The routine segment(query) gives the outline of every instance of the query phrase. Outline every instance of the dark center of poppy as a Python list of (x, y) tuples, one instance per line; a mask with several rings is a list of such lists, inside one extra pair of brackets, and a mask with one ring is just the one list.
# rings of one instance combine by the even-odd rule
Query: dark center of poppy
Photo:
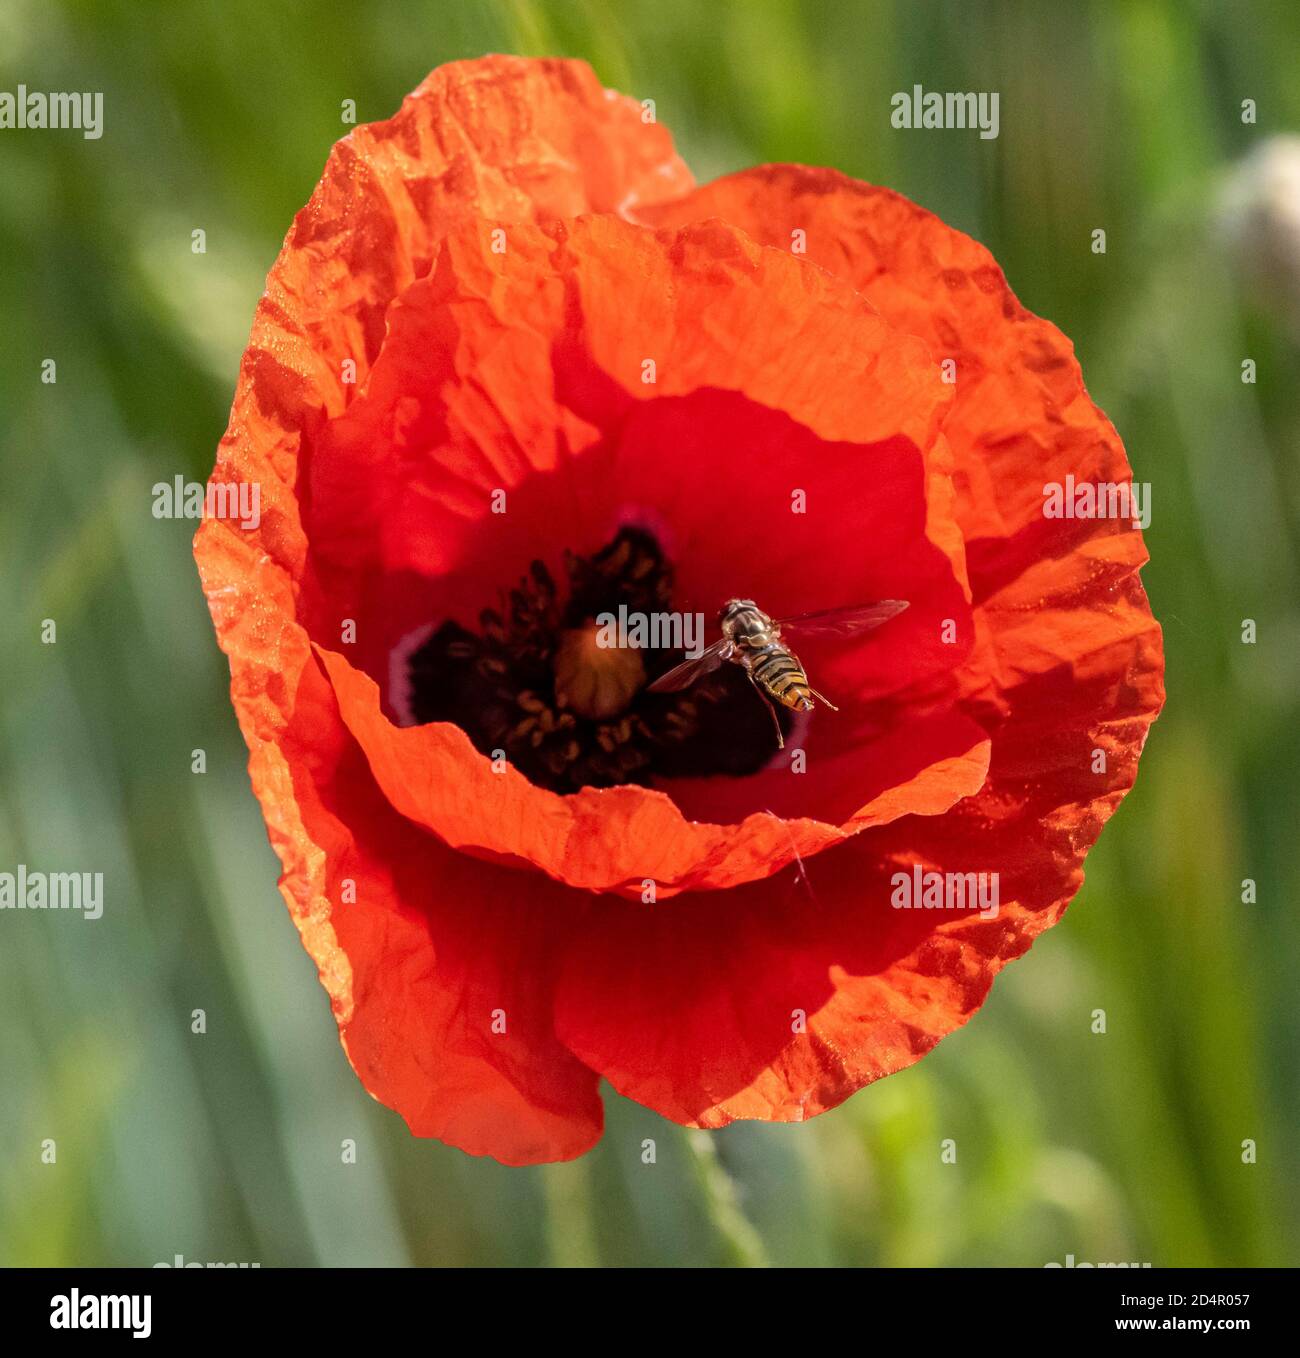
[[(645, 686), (683, 660), (683, 650), (664, 646), (602, 645), (600, 615), (666, 616), (672, 608), (672, 569), (654, 536), (639, 528), (623, 528), (603, 550), (585, 558), (566, 553), (567, 588), (562, 593), (541, 561), (497, 609), (484, 609), (477, 634), (452, 621), (443, 623), (409, 659), (411, 713), (417, 722), (448, 721), (462, 727), (477, 750), (492, 758), (499, 751), (534, 783), (559, 792), (668, 778), (751, 774), (767, 764), (777, 748), (770, 717), (740, 667), (727, 663), (681, 693), (650, 693)], [(779, 717), (787, 734), (791, 720), (783, 710)]]

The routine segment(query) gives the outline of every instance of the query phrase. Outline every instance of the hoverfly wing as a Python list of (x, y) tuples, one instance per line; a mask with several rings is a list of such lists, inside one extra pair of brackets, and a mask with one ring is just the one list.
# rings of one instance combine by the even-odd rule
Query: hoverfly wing
[(904, 600), (884, 600), (868, 605), (850, 606), (818, 611), (776, 620), (776, 625), (783, 629), (788, 627), (802, 636), (847, 637), (869, 631), (901, 613), (910, 605)]
[(707, 648), (697, 657), (689, 659), (670, 670), (648, 685), (648, 691), (662, 693), (683, 690), (705, 675), (717, 669), (731, 655), (732, 643), (726, 638), (722, 638)]

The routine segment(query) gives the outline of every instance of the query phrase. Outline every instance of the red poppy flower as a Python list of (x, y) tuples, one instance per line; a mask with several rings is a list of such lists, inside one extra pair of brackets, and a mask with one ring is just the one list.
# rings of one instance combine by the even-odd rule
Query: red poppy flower
[[(437, 69), (390, 121), (358, 128), (338, 144), (267, 279), (213, 479), (260, 487), (258, 526), (212, 518), (201, 524), (195, 550), (290, 909), (329, 994), (349, 1058), (366, 1087), (422, 1134), (513, 1164), (576, 1157), (601, 1134), (600, 1079), (678, 1123), (715, 1128), (735, 1118), (804, 1119), (914, 1061), (979, 1008), (997, 971), (1059, 917), (1081, 883), (1084, 856), (1126, 790), (1163, 697), (1161, 639), (1138, 578), (1143, 540), (1127, 518), (1045, 515), (1045, 485), (1130, 486), (1132, 476), (1116, 432), (1088, 398), (1068, 340), (1020, 306), (986, 250), (898, 195), (819, 168), (763, 166), (696, 189), (663, 127), (576, 62), (492, 58)], [(738, 595), (776, 616), (897, 598), (909, 608), (867, 636), (798, 642), (803, 668), (840, 709), (784, 715), (785, 749), (740, 667), (728, 664), (679, 693), (648, 689), (682, 654), (670, 647), (602, 649), (593, 630), (606, 612), (709, 614)], [(899, 883), (996, 881), (996, 909), (899, 908)]]

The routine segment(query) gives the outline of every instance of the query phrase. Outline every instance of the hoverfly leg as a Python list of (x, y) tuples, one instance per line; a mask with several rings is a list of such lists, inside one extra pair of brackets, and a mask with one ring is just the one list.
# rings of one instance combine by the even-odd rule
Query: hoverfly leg
[(756, 692), (769, 711), (774, 727), (778, 742), (778, 749), (784, 749), (783, 735), (775, 707), (754, 679), (747, 667), (745, 672)]
[(828, 700), (825, 696), (813, 688), (809, 687), (808, 691), (815, 698), (833, 711), (839, 711), (839, 708)]

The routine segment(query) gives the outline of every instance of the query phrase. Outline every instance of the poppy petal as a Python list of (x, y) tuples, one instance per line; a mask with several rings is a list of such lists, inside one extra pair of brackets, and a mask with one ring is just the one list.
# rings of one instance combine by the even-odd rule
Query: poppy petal
[[(315, 586), (304, 609), (348, 722), (395, 806), (451, 843), (536, 867), (576, 886), (637, 892), (648, 877), (663, 891), (728, 886), (898, 814), (940, 811), (979, 787), (988, 750), (980, 726), (942, 707), (932, 680), (954, 668), (973, 642), (949, 646), (940, 638), (942, 618), (969, 619), (960, 538), (943, 514), (948, 463), (936, 428), (947, 394), (922, 345), (890, 336), (854, 293), (788, 254), (758, 248), (721, 222), (659, 235), (603, 217), (510, 229), (507, 251), (496, 253), (489, 226), (452, 234), (429, 277), (410, 288), (390, 311), (389, 336), (366, 393), (313, 444), (309, 525)], [(382, 680), (391, 645), (422, 616), (473, 618), (473, 589), (494, 572), (520, 576), (533, 556), (554, 561), (561, 545), (590, 550), (613, 532), (609, 486), (690, 542), (681, 559), (685, 597), (716, 599), (736, 573), (771, 572), (773, 605), (816, 598), (831, 562), (859, 598), (887, 597), (905, 584), (913, 607), (871, 648), (840, 648), (826, 669), (860, 706), (917, 686), (924, 700), (888, 720), (846, 720), (811, 734), (808, 775), (582, 791), (565, 801), (510, 772), (504, 779), (458, 730), (438, 723), (403, 731), (392, 725), (362, 671)], [(331, 650), (341, 616), (378, 641), (358, 650), (356, 670)], [(688, 339), (689, 316), (704, 309), (732, 318)], [(794, 475), (819, 511), (802, 517), (788, 513)], [(651, 396), (640, 377), (644, 352), (659, 355)], [(734, 814), (735, 824), (707, 824), (710, 801)], [(680, 796), (702, 823), (689, 825), (672, 800)], [(509, 513), (493, 512), (496, 493), (509, 495)], [(734, 464), (737, 442), (748, 451), (743, 475)], [(762, 538), (752, 525), (775, 520), (776, 530)], [(752, 336), (739, 354), (728, 336)], [(929, 469), (916, 439), (934, 452)]]
[[(1148, 559), (1140, 536), (1127, 521), (1114, 518), (1048, 518), (1044, 513), (1044, 484), (1078, 481), (1130, 484), (1133, 476), (1117, 433), (1087, 395), (1071, 343), (1054, 325), (1023, 308), (985, 247), (895, 192), (851, 179), (835, 170), (770, 164), (727, 176), (672, 202), (645, 207), (637, 217), (657, 226), (679, 226), (722, 215), (765, 244), (788, 241), (793, 230), (802, 230), (809, 258), (854, 286), (893, 327), (924, 340), (937, 360), (955, 363), (954, 399), (943, 426), (956, 462), (954, 518), (962, 530), (973, 595), (999, 630), (1015, 629), (1023, 641), (1038, 626), (1049, 644), (1007, 646), (998, 663), (1053, 663), (1052, 620), (1042, 614), (1042, 589), (1059, 593), (1078, 627), (1087, 615), (1074, 609), (1077, 581), (1055, 564), (1070, 553), (1085, 552), (1096, 568), (1095, 597), (1103, 607), (1107, 592)], [(1023, 616), (1032, 603), (1036, 618)]]
[[(212, 481), (252, 483), (260, 490), (260, 525), (247, 533), (225, 519), (205, 518), (195, 537), (195, 555), (221, 646), (231, 660), (231, 697), (250, 752), (250, 775), (283, 869), (280, 888), (332, 1000), (351, 1058), (369, 1088), (404, 1114), (414, 1130), (514, 1163), (576, 1156), (600, 1134), (595, 1080), (550, 1038), (526, 1035), (549, 1027), (543, 995), (546, 967), (511, 965), (511, 938), (531, 946), (534, 928), (517, 922), (504, 887), (493, 916), (500, 928), (468, 934), (454, 893), (436, 929), (429, 894), (389, 894), (394, 863), (424, 861), (426, 881), (459, 882), (465, 863), (399, 819), (374, 788), (353, 746), (354, 774), (317, 789), (309, 771), (351, 745), (296, 615), (308, 549), (298, 497), (301, 447), (353, 398), (380, 350), (391, 299), (428, 268), (443, 234), (460, 222), (485, 215), (504, 221), (626, 209), (684, 191), (693, 182), (662, 127), (644, 122), (637, 103), (604, 90), (585, 63), (496, 57), (439, 68), (389, 121), (358, 128), (334, 148), (317, 191), (297, 218), (266, 281)], [(518, 1014), (512, 1050), (459, 1024), (457, 1006), (470, 992)], [(363, 904), (340, 907), (331, 855), (347, 851)], [(379, 837), (365, 853), (346, 844)], [(390, 969), (395, 954), (420, 961)]]
[[(644, 218), (662, 227), (723, 215), (772, 244), (803, 228), (811, 258), (850, 281), (893, 323), (958, 361), (957, 397), (944, 429), (956, 460), (954, 516), (962, 527), (981, 643), (966, 676), (967, 694), (993, 730), (993, 752), (986, 786), (939, 818), (906, 817), (835, 847), (792, 875), (749, 884), (685, 919), (690, 895), (640, 914), (599, 907), (566, 959), (557, 1015), (562, 1038), (624, 1093), (687, 1125), (719, 1126), (735, 1118), (799, 1120), (838, 1103), (863, 1084), (911, 1064), (979, 1007), (996, 972), (1057, 920), (1082, 883), (1084, 857), (1136, 776), (1138, 758), (1164, 698), (1161, 638), (1136, 571), (1147, 558), (1135, 525), (1110, 519), (1051, 519), (1044, 515), (1043, 483), (1074, 478), (1128, 484), (1132, 474), (1114, 428), (1089, 400), (1068, 341), (1050, 324), (1024, 311), (984, 248), (895, 194), (805, 167), (769, 166), (730, 177)], [(891, 911), (892, 874), (922, 866), (941, 873), (998, 873), (1000, 903), (996, 914), (943, 918), (923, 910)]]
[[(1132, 784), (1147, 729), (1162, 700), (1159, 641), (1135, 575), (1114, 595), (1114, 611), (1076, 667), (1060, 666), (1017, 688), (1011, 717), (997, 735), (987, 786), (939, 817), (910, 816), (860, 835), (781, 875), (706, 897), (689, 894), (638, 911), (600, 902), (569, 946), (559, 984), (556, 1019), (561, 1040), (622, 1093), (680, 1123), (714, 1128), (736, 1119), (801, 1120), (833, 1107), (867, 1083), (912, 1064), (979, 1009), (997, 972), (1058, 919), (1083, 882), (1082, 863), (1108, 816)], [(894, 874), (997, 874), (996, 914), (893, 908)], [(1096, 773), (1098, 748), (1108, 754), (1104, 772)]]
[[(567, 1159), (587, 1150), (600, 1136), (603, 1116), (595, 1076), (560, 1044), (553, 1033), (552, 991), (567, 929), (585, 914), (585, 899), (539, 880), (523, 892), (519, 874), (494, 870), (450, 850), (394, 813), (368, 772), (366, 760), (343, 727), (331, 689), (313, 661), (302, 668), (292, 691), (275, 691), (276, 712), (284, 718), (276, 740), (256, 744), (249, 768), (283, 870), (280, 889), (328, 994), (348, 1057), (371, 1095), (400, 1112), (413, 1131), (513, 1165)], [(257, 627), (230, 626), (225, 633), (233, 664), (257, 663), (262, 644)], [(224, 556), (214, 550), (208, 562), (214, 599), (222, 600)], [(248, 564), (228, 563), (241, 579)]]
[[(590, 788), (566, 797), (537, 788), (507, 765), (497, 770), (471, 747), (462, 730), (446, 722), (398, 728), (380, 712), (376, 684), (337, 654), (317, 649), (347, 727), (367, 756), (371, 773), (396, 810), (450, 844), (514, 866), (533, 865), (568, 885), (639, 897), (648, 878), (661, 898), (686, 889), (710, 889), (760, 875), (845, 838), (845, 832), (819, 822), (756, 814), (731, 827), (687, 821), (667, 795), (638, 787)], [(900, 781), (883, 789), (855, 814), (855, 826), (880, 825), (906, 814), (938, 814), (980, 787), (986, 772), (990, 748), (981, 728), (960, 714), (942, 713), (890, 740), (891, 770)]]

